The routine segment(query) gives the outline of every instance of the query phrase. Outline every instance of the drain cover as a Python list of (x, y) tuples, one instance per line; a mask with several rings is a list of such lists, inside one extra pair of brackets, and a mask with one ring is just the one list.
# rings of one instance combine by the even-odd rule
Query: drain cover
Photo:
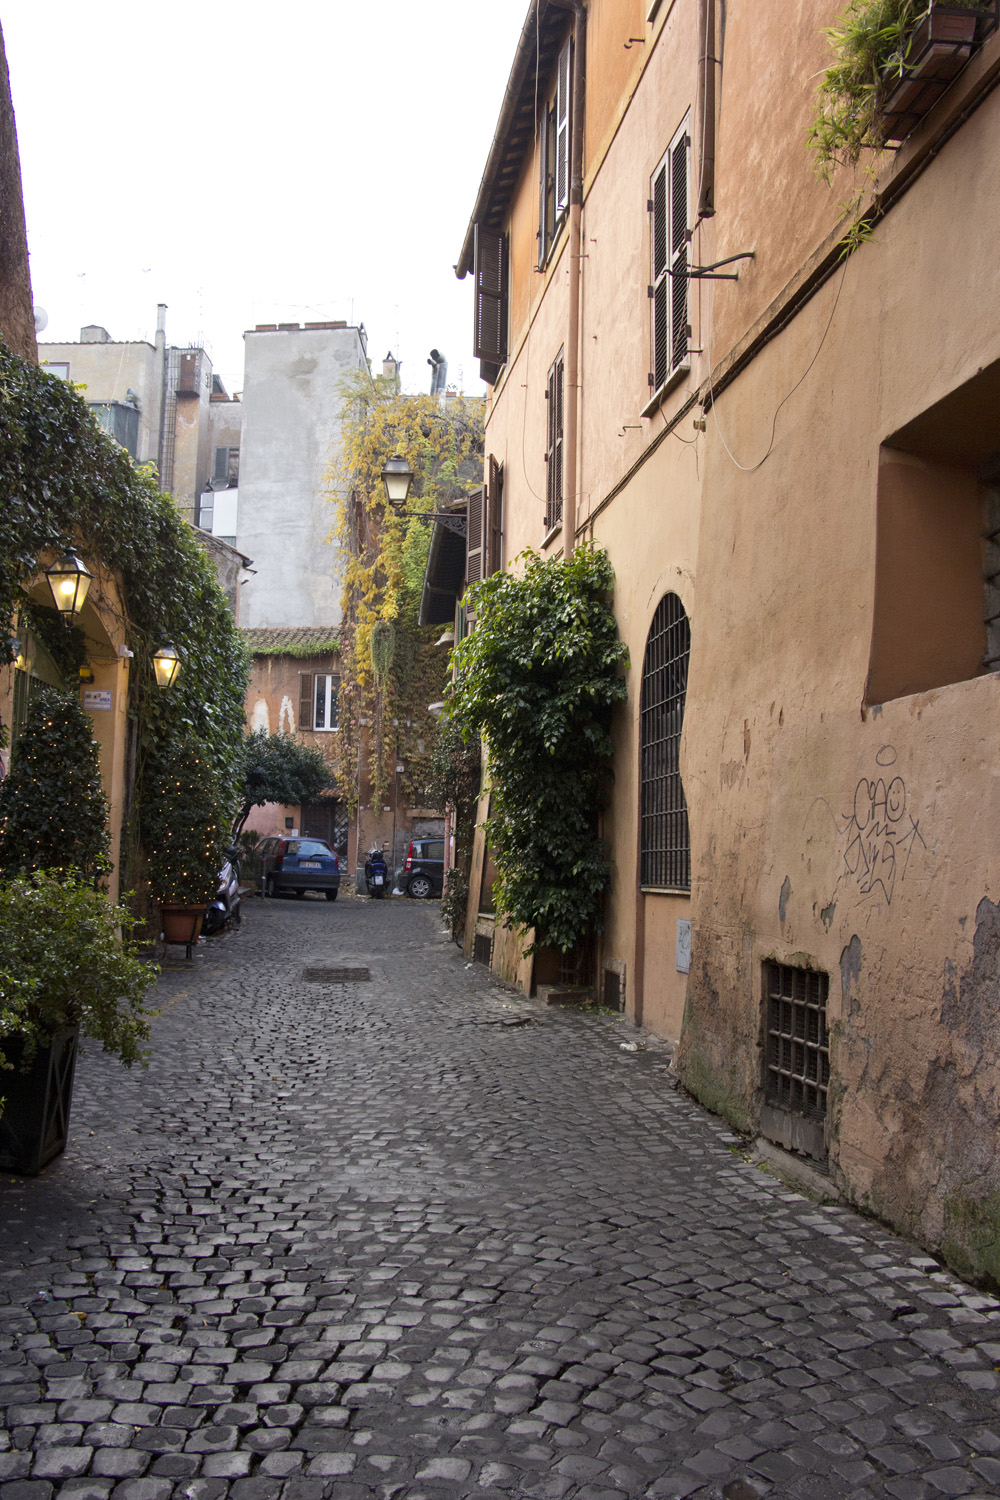
[(370, 981), (371, 977), (370, 969), (366, 967), (355, 966), (347, 967), (336, 967), (316, 966), (303, 969), (303, 978), (307, 981), (322, 983), (345, 983)]

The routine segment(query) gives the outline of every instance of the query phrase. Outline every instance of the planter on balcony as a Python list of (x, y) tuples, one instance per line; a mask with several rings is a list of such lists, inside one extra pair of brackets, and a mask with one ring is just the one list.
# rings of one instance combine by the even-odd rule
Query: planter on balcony
[(918, 22), (910, 38), (898, 76), (890, 86), (882, 108), (883, 138), (887, 143), (901, 143), (931, 110), (961, 71), (978, 46), (998, 27), (998, 0), (983, 0), (979, 3), (960, 5), (941, 0), (931, 0), (930, 9)]

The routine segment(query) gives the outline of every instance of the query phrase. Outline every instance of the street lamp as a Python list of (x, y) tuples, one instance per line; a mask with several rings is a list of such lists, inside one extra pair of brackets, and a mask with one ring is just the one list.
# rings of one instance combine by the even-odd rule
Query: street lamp
[(181, 659), (173, 645), (168, 644), (162, 647), (154, 654), (153, 661), (157, 682), (160, 688), (166, 689), (172, 686), (178, 676), (181, 665)]
[(407, 460), (397, 453), (388, 460), (382, 470), (381, 475), (389, 504), (396, 509), (401, 509), (405, 504), (408, 497), (414, 474)]
[(74, 618), (82, 609), (93, 577), (70, 547), (61, 559), (44, 570), (58, 613)]

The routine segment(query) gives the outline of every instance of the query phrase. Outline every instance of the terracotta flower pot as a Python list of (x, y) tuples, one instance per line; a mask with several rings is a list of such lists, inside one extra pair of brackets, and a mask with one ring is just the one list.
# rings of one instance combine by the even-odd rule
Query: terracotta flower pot
[(176, 903), (161, 903), (160, 908), (163, 937), (166, 942), (179, 943), (190, 945), (196, 941), (200, 933), (206, 908), (205, 904), (191, 905)]

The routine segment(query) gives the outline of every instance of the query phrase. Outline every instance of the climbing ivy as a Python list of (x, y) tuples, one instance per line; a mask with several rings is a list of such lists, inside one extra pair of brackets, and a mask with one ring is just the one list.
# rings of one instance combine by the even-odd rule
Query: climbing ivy
[(601, 931), (601, 899), (610, 882), (611, 866), (606, 844), (596, 835), (596, 813), (604, 805), (612, 775), (611, 709), (627, 697), (622, 672), (628, 657), (607, 599), (613, 584), (612, 567), (604, 550), (587, 544), (569, 558), (545, 560), (528, 551), (517, 560), (518, 572), (494, 574), (472, 588), (476, 628), (452, 653), (457, 675), (446, 711), (468, 739), (484, 736), (488, 749), (491, 802), (486, 831), (498, 874), (493, 896), (507, 926), (535, 929), (535, 947), (547, 942), (568, 952), (591, 931)]
[(394, 778), (397, 753), (406, 767), (399, 789), (411, 802), (427, 794), (434, 733), (426, 705), (442, 698), (446, 677), (446, 654), (433, 644), (441, 627), (421, 629), (417, 624), (431, 525), (399, 517), (385, 502), (381, 471), (387, 459), (398, 453), (407, 459), (415, 474), (407, 511), (432, 511), (482, 480), (484, 403), (477, 398), (401, 394), (397, 379), (360, 373), (342, 386), (342, 445), (328, 478), (328, 493), (336, 508), (335, 530), (344, 556), (343, 615), (340, 643), (341, 682), (337, 744), (337, 783), (352, 811), (358, 803), (361, 745), (366, 742), (373, 803), (380, 805)]
[[(0, 342), (0, 622), (13, 621), (30, 607), (27, 591), (44, 553), (75, 545), (92, 564), (91, 597), (118, 620), (132, 656), (128, 705), (132, 727), (133, 793), (121, 847), (125, 882), (132, 879), (138, 849), (156, 796), (145, 772), (152, 755), (164, 755), (167, 745), (193, 735), (203, 749), (227, 804), (235, 800), (241, 766), (247, 659), (212, 566), (170, 496), (158, 491), (152, 469), (135, 465), (127, 453), (99, 429), (86, 403), (69, 384), (18, 358)], [(152, 663), (154, 651), (169, 641), (179, 650), (184, 666), (176, 684), (165, 693), (156, 686)], [(9, 630), (0, 629), (0, 666), (14, 660)]]

